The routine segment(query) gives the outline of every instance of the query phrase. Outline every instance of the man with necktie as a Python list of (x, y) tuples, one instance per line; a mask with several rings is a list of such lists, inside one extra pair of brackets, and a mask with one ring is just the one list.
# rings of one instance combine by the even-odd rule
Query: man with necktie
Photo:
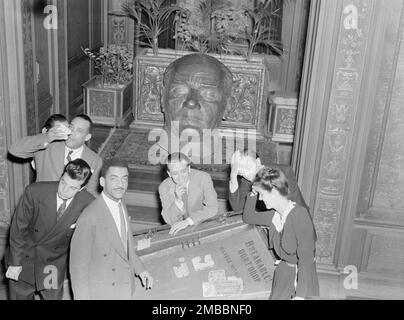
[(123, 199), (128, 186), (129, 171), (126, 164), (116, 158), (105, 162), (101, 171), (100, 184), (103, 188), (101, 195), (89, 206), (85, 209), (77, 223), (76, 230), (72, 239), (70, 254), (70, 270), (74, 300), (129, 300), (134, 298), (135, 288), (135, 275), (139, 277), (146, 290), (152, 287), (153, 279), (145, 269), (143, 264), (135, 252), (126, 206)]
[(38, 182), (30, 185), (26, 188), (13, 216), (10, 231), (10, 244), (5, 257), (7, 268), (6, 276), (9, 280), (10, 299), (16, 300), (33, 299), (35, 294), (46, 300), (57, 300), (62, 298), (63, 292), (63, 284), (66, 272), (70, 240), (74, 230), (76, 221), (83, 210), (95, 198), (84, 189), (91, 175), (91, 168), (83, 159), (76, 159), (66, 165), (59, 182)]
[(98, 184), (99, 172), (102, 166), (102, 160), (100, 156), (86, 146), (86, 142), (90, 140), (92, 136), (92, 128), (93, 124), (91, 118), (86, 115), (77, 115), (71, 122), (68, 129), (65, 125), (55, 126), (40, 134), (22, 138), (11, 145), (9, 151), (13, 156), (25, 159), (30, 158), (34, 159), (37, 176), (36, 181), (58, 181), (62, 173), (64, 166), (70, 161), (80, 158), (86, 161), (91, 168), (92, 176), (86, 187), (89, 192), (98, 197)]
[(190, 168), (190, 160), (184, 153), (176, 152), (169, 155), (166, 162), (169, 177), (162, 182), (159, 187), (159, 192), (162, 205), (162, 215), (166, 223), (171, 224), (170, 234), (174, 235), (181, 230), (189, 226), (200, 223), (216, 215), (218, 211), (218, 207), (217, 194), (214, 188), (211, 177), (208, 173)]

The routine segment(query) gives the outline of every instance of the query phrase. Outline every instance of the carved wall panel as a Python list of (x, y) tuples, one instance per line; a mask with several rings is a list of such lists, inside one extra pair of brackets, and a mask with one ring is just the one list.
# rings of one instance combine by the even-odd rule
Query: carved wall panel
[[(341, 213), (342, 202), (345, 191), (346, 174), (349, 163), (349, 155), (352, 138), (354, 133), (353, 128), (358, 110), (358, 102), (363, 72), (364, 61), (369, 35), (369, 26), (371, 19), (371, 1), (365, 0), (351, 1), (341, 1), (343, 10), (347, 11), (341, 15), (338, 40), (336, 49), (337, 53), (334, 68), (323, 146), (321, 158), (320, 173), (316, 195), (316, 201), (314, 209), (314, 220), (318, 235), (317, 248), (317, 257), (319, 262), (327, 264), (333, 264)], [(359, 13), (355, 24), (347, 18), (352, 11)]]
[(372, 206), (373, 198), (373, 184), (374, 177), (378, 164), (378, 156), (380, 153), (383, 140), (390, 144), (390, 142), (384, 138), (383, 129), (387, 120), (392, 117), (388, 115), (388, 110), (386, 109), (393, 93), (392, 88), (395, 64), (397, 53), (397, 46), (402, 30), (399, 29), (401, 12), (400, 10), (393, 10), (398, 7), (401, 0), (395, 0), (390, 2), (391, 5), (386, 7), (388, 17), (383, 44), (383, 54), (381, 57), (381, 63), (379, 75), (377, 79), (378, 86), (377, 87), (376, 97), (374, 100), (374, 104), (370, 130), (367, 143), (366, 158), (361, 184), (358, 207), (358, 216), (365, 216), (368, 209)]
[(384, 233), (369, 231), (367, 235), (366, 244), (366, 249), (365, 254), (361, 268), (361, 271), (365, 271), (370, 273), (379, 274), (383, 277), (398, 277), (402, 279), (404, 276), (404, 257), (403, 253), (404, 243), (404, 239), (403, 234), (394, 234), (387, 235)]
[[(402, 48), (399, 53), (395, 79), (392, 91), (389, 114), (384, 135), (384, 141), (382, 149), (377, 180), (373, 202), (373, 206), (403, 211), (404, 207), (404, 149), (403, 145), (404, 129), (404, 114), (403, 110), (404, 100), (404, 51)], [(404, 37), (400, 40), (403, 41)]]

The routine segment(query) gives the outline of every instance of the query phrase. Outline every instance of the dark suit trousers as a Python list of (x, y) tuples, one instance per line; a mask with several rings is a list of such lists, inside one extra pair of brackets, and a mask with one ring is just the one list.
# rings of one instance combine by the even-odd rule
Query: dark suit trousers
[(16, 281), (9, 279), (9, 300), (34, 300), (34, 295), (38, 293), (42, 300), (62, 300), (63, 294), (63, 286), (56, 290), (54, 289), (42, 290), (38, 292), (35, 287), (36, 286), (21, 280)]

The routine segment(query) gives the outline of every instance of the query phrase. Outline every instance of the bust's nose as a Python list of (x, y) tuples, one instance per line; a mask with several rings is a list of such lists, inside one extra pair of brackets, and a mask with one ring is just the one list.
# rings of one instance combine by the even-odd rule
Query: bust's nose
[(193, 89), (191, 89), (187, 97), (187, 98), (183, 104), (184, 109), (185, 108), (192, 109), (200, 109), (200, 107), (198, 99), (198, 94), (197, 90)]

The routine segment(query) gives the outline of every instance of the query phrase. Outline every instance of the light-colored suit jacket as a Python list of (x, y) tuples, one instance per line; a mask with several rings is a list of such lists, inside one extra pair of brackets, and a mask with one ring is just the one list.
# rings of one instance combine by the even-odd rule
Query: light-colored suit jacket
[[(144, 266), (140, 259), (136, 255), (131, 232), (130, 225), (128, 229), (128, 245), (129, 257), (125, 254), (122, 242), (114, 220), (102, 196), (98, 196), (83, 212), (76, 224), (76, 229), (73, 235), (70, 252), (70, 271), (73, 294), (73, 298), (77, 300), (128, 300), (133, 299), (135, 288), (135, 274), (138, 275), (144, 271)], [(127, 214), (125, 209), (126, 220), (129, 222)]]
[[(25, 137), (12, 144), (9, 151), (14, 156), (25, 159), (30, 158), (34, 158), (36, 167), (37, 177), (36, 181), (59, 181), (64, 168), (65, 150), (65, 141), (55, 141), (47, 144), (47, 139), (45, 134), (37, 134), (39, 135)], [(87, 191), (98, 197), (98, 190), (97, 192), (100, 170), (102, 166), (102, 158), (84, 144), (84, 147), (81, 158), (87, 162), (91, 168), (92, 171), (92, 175), (86, 187)]]
[[(218, 211), (218, 207), (217, 194), (214, 188), (211, 176), (207, 173), (199, 170), (191, 169), (189, 179), (190, 177), (188, 188), (188, 204), (184, 204), (188, 207), (189, 216), (196, 225), (216, 215)], [(162, 215), (166, 223), (171, 225), (183, 219), (184, 212), (175, 204), (175, 184), (170, 176), (159, 185), (159, 193), (162, 205)]]

